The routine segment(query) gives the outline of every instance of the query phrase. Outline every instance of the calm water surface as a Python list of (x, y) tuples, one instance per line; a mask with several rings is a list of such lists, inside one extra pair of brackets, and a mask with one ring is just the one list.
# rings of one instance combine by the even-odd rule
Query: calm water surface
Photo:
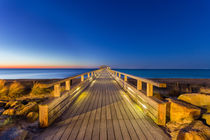
[[(80, 74), (86, 72), (94, 70), (95, 69), (0, 69), (0, 79), (51, 79), (64, 78)], [(147, 78), (199, 78), (209, 78), (210, 80), (210, 70), (208, 69), (198, 69), (194, 70), (190, 69), (190, 70), (177, 69), (173, 70), (173, 69), (168, 70), (162, 69), (116, 69), (116, 70), (133, 75), (142, 77)]]
[(90, 71), (95, 70), (93, 69), (0, 69), (0, 79), (55, 79), (64, 78), (76, 75)]
[(119, 71), (133, 75), (142, 77), (147, 78), (186, 78), (205, 79), (207, 78), (208, 80), (210, 77), (210, 69), (118, 69), (118, 71)]

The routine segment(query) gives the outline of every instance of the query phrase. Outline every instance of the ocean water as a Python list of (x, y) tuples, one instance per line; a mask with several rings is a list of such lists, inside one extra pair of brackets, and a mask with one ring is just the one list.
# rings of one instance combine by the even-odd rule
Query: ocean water
[(186, 78), (203, 79), (210, 79), (210, 69), (118, 69), (118, 71), (133, 75), (145, 78)]
[(55, 79), (66, 78), (72, 76), (73, 76), (90, 71), (95, 70), (93, 69), (0, 69), (0, 79)]
[[(0, 79), (55, 79), (64, 78), (76, 75), (90, 71), (95, 70), (93, 69), (0, 69)], [(210, 69), (188, 69), (190, 70), (184, 69), (117, 69), (115, 70), (119, 71), (133, 75), (146, 78), (193, 78), (198, 79), (202, 78), (207, 79), (205, 78), (210, 79)]]

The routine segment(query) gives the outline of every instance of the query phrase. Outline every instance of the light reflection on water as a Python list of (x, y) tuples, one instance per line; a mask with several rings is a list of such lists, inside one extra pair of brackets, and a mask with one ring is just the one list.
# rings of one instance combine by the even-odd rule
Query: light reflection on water
[(0, 79), (55, 79), (64, 78), (76, 75), (90, 71), (94, 70), (92, 69), (0, 69)]

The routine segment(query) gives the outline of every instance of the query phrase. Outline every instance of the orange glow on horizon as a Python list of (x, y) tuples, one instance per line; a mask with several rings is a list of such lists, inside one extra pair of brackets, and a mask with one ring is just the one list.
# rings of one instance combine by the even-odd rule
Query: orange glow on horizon
[(66, 66), (64, 65), (63, 67), (62, 65), (56, 66), (57, 65), (53, 66), (43, 66), (29, 65), (0, 65), (0, 68), (7, 69), (25, 69), (36, 68), (34, 69), (38, 68), (36, 69), (43, 68), (95, 68), (91, 66), (76, 65)]

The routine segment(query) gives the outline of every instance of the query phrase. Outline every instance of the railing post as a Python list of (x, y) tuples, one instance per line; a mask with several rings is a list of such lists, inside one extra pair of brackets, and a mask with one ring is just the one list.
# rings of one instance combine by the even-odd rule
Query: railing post
[(141, 80), (137, 80), (137, 90), (142, 90), (142, 81)]
[(153, 96), (153, 85), (148, 83), (147, 84), (147, 96)]
[(81, 82), (85, 81), (84, 80), (84, 75), (81, 75)]
[(70, 90), (71, 86), (70, 84), (70, 80), (66, 80), (68, 81), (65, 81), (65, 90)]
[(90, 77), (90, 73), (88, 73), (88, 79)]
[(124, 81), (123, 86), (125, 90), (126, 88), (127, 76), (125, 74), (124, 77)]
[(48, 112), (49, 112), (48, 109), (48, 105), (39, 105), (39, 119), (40, 127), (48, 127), (49, 123), (48, 117), (49, 119)]
[(164, 126), (165, 126), (166, 122), (166, 105), (168, 104), (164, 103), (160, 103), (158, 106), (158, 124)]
[(60, 97), (60, 84), (56, 84), (55, 86), (54, 84), (54, 97)]
[(127, 82), (127, 77), (128, 76), (124, 75), (124, 81)]
[(121, 74), (119, 72), (119, 78), (121, 78)]

